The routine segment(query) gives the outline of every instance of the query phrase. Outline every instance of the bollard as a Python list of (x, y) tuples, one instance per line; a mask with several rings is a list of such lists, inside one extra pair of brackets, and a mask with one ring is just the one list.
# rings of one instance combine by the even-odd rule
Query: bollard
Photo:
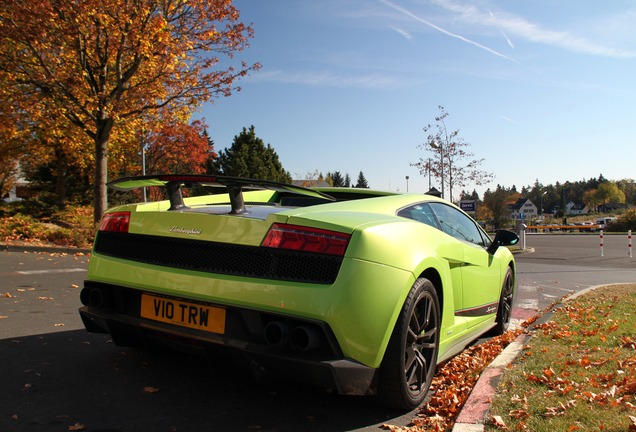
[(628, 233), (628, 243), (629, 257), (632, 258), (632, 230), (629, 230)]
[(604, 256), (603, 249), (603, 231), (601, 228), (600, 233), (600, 240), (601, 256), (602, 257)]

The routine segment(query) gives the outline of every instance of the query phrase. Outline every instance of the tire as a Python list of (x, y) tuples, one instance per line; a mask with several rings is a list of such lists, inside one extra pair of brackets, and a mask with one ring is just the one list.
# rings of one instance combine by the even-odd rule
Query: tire
[(407, 297), (401, 311), (387, 348), (380, 370), (380, 378), (379, 395), (384, 403), (398, 409), (412, 410), (424, 402), (431, 384), (436, 368), (439, 346), (441, 315), (438, 297), (434, 285), (427, 279), (421, 278), (416, 280)]
[(499, 305), (495, 322), (496, 324), (492, 331), (497, 335), (501, 335), (507, 331), (510, 323), (514, 294), (514, 279), (512, 269), (508, 266), (504, 280), (500, 297)]

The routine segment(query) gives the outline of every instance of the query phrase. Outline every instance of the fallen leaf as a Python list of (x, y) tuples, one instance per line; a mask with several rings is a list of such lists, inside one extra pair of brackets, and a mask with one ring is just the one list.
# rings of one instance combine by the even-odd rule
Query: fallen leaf
[(71, 287), (74, 288), (79, 288), (78, 285), (72, 284), (71, 283)]
[(84, 425), (77, 423), (75, 425), (71, 426), (69, 426), (69, 431), (78, 431), (83, 430), (85, 429), (85, 425)]
[(17, 415), (13, 415), (12, 418), (16, 420), (18, 419), (18, 416)]
[(159, 389), (152, 387), (144, 387), (144, 391), (150, 393), (154, 393), (159, 391)]
[(60, 327), (66, 325), (62, 323), (58, 323), (60, 324), (54, 324), (55, 327)]
[(491, 424), (500, 429), (508, 430), (509, 429), (506, 425), (501, 416), (491, 416), (490, 421)]
[(7, 298), (11, 298), (12, 297), (10, 293), (6, 293), (5, 296)]

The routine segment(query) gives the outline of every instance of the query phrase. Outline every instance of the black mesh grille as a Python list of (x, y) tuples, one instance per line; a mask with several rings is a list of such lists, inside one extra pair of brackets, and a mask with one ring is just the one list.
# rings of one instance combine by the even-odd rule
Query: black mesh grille
[(161, 266), (213, 273), (267, 279), (324, 284), (331, 284), (335, 281), (342, 262), (342, 257), (338, 257), (260, 247), (237, 245), (196, 240), (134, 234), (99, 232), (96, 239), (95, 252), (100, 254), (122, 259)]

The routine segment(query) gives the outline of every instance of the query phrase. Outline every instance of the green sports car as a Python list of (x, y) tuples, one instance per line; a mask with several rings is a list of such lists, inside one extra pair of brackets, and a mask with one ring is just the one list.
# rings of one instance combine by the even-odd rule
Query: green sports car
[(336, 188), (311, 189), (269, 181), (206, 175), (154, 175), (115, 180), (107, 186), (122, 191), (151, 186), (162, 186), (170, 200), (126, 205), (107, 210), (101, 221), (82, 292), (80, 314), (87, 331), (111, 334), (114, 343), (121, 346), (162, 346), (213, 357), (220, 349), (295, 380), (337, 389), (341, 394), (378, 395), (387, 403), (403, 410), (419, 406), (426, 396), (437, 365), (456, 354), (489, 329), (503, 334), (509, 324), (515, 285), (515, 262), (507, 247), (519, 241), (515, 233), (499, 230), (493, 241), (469, 216), (447, 201), (428, 195)]

